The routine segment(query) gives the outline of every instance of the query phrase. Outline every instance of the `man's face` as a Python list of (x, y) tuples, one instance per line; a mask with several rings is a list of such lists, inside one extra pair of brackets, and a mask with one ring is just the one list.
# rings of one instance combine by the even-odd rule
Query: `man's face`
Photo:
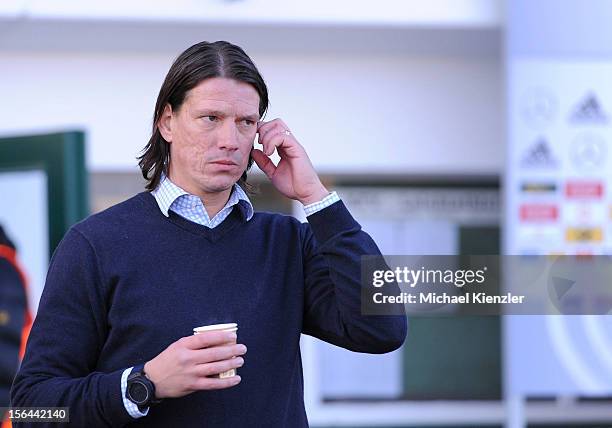
[(228, 190), (238, 181), (246, 168), (256, 133), (259, 116), (259, 96), (255, 88), (248, 84), (231, 79), (216, 77), (202, 81), (188, 93), (179, 111), (172, 111), (168, 105), (160, 122), (160, 130), (165, 139), (170, 143), (170, 154), (169, 177), (176, 184), (190, 193), (203, 197)]

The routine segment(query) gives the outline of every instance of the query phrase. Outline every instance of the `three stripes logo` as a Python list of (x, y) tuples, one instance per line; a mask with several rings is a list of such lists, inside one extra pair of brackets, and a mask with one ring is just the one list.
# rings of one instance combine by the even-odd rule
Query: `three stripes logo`
[(521, 166), (527, 168), (555, 168), (558, 163), (553, 154), (549, 143), (544, 138), (540, 138), (528, 148), (521, 161)]
[(572, 112), (570, 116), (570, 122), (576, 124), (588, 123), (589, 124), (603, 124), (607, 123), (609, 119), (596, 95), (592, 93), (588, 93), (577, 105)]

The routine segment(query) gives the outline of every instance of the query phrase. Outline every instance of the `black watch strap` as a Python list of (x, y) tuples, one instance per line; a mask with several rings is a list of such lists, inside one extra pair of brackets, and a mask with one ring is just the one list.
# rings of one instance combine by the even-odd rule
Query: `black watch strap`
[(155, 394), (155, 386), (151, 380), (146, 375), (144, 368), (144, 364), (134, 366), (134, 367), (128, 376), (127, 381), (126, 398), (128, 399), (138, 406), (139, 410), (142, 411), (151, 406), (159, 403), (163, 400), (156, 399)]

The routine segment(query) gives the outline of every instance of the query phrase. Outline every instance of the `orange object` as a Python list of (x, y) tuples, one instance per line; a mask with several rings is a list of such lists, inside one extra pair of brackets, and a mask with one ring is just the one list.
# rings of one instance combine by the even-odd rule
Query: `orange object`
[[(28, 287), (28, 282), (25, 273), (17, 259), (15, 249), (9, 246), (0, 244), (0, 257), (8, 260), (18, 273), (24, 286), (24, 290), (26, 295), (26, 301), (29, 294)], [(23, 326), (21, 336), (21, 341), (19, 353), (19, 360), (22, 361), (25, 351), (26, 344), (29, 333), (32, 326), (33, 318), (28, 306), (26, 302), (26, 308)], [(12, 427), (11, 421), (7, 418), (5, 418), (0, 426), (0, 428), (8, 428)]]

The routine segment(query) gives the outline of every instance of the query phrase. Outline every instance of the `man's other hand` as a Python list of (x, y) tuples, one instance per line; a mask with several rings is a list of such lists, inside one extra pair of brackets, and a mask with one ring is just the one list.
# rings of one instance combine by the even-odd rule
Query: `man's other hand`
[(243, 365), (244, 361), (242, 357), (246, 352), (246, 346), (242, 344), (236, 344), (236, 333), (213, 331), (185, 337), (176, 341), (154, 358), (145, 364), (144, 369), (147, 376), (154, 384), (157, 398), (180, 397), (199, 390), (209, 390), (229, 388), (238, 384), (242, 380), (238, 375), (222, 379), (210, 377)]

